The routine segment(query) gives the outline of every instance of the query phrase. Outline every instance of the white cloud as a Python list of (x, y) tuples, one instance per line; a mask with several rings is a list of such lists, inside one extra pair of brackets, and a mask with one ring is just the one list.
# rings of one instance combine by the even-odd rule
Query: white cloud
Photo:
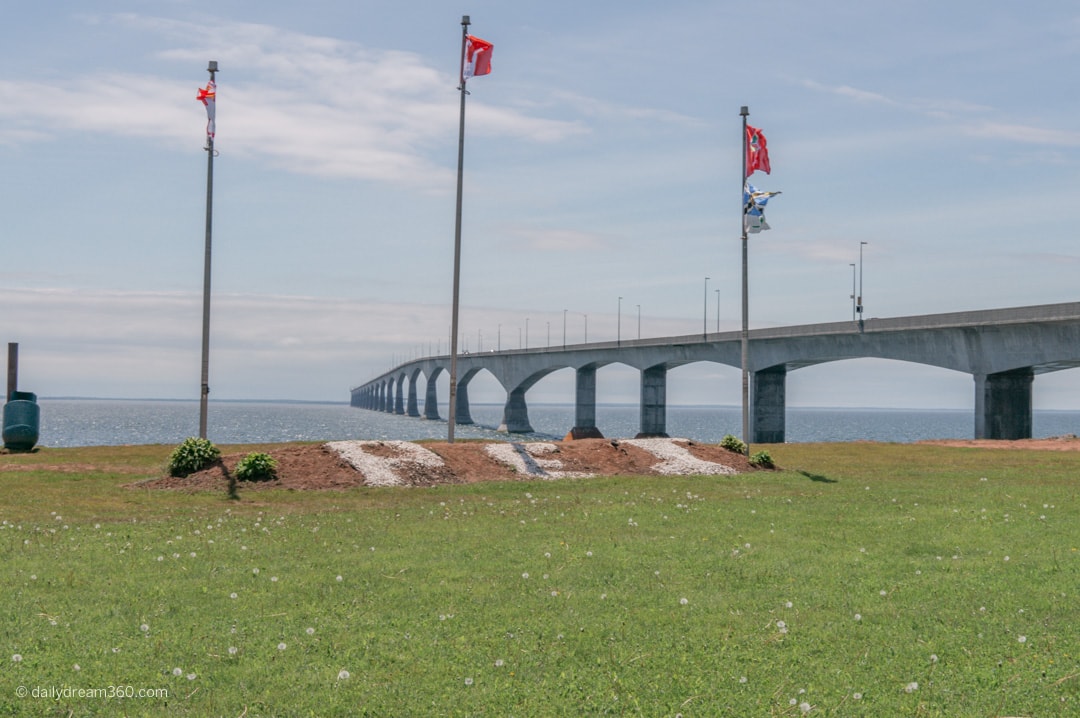
[[(458, 128), (458, 99), (455, 76), (432, 68), (416, 53), (365, 47), (355, 43), (249, 23), (221, 22), (201, 24), (123, 14), (115, 19), (122, 26), (160, 35), (181, 46), (158, 52), (158, 58), (169, 63), (219, 61), (217, 149), (263, 158), (289, 171), (321, 176), (378, 180), (425, 188), (445, 187), (452, 172), (429, 155), (451, 145)], [(206, 76), (184, 83), (151, 74), (87, 73), (62, 82), (25, 79), (0, 81), (0, 115), (9, 125), (0, 131), (0, 143), (9, 144), (43, 139), (51, 132), (75, 130), (164, 139), (170, 143), (200, 141), (204, 114), (194, 95)], [(534, 117), (514, 109), (473, 101), (468, 110), (469, 134), (516, 137), (527, 141), (551, 142), (587, 131), (580, 123)]]

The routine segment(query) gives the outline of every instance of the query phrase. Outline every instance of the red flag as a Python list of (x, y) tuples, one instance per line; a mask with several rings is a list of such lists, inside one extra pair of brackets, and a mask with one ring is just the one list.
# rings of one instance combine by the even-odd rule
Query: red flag
[(491, 73), (491, 59), (493, 48), (493, 44), (475, 36), (467, 35), (466, 40), (465, 55), (462, 75), (464, 79)]
[(745, 148), (746, 176), (749, 177), (754, 171), (760, 170), (769, 175), (771, 169), (768, 155), (766, 139), (763, 133), (758, 129), (747, 125), (746, 130)]
[(196, 99), (202, 102), (206, 108), (208, 118), (207, 131), (207, 135), (212, 138), (215, 136), (216, 126), (215, 118), (216, 102), (216, 83), (211, 79), (205, 88), (200, 88)]

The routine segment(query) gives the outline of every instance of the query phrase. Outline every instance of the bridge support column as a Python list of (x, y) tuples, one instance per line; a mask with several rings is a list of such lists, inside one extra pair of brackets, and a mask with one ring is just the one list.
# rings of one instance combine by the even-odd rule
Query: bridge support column
[(1030, 367), (1006, 372), (985, 375), (976, 374), (975, 438), (1010, 440), (1032, 438), (1032, 388), (1034, 373)]
[(668, 437), (666, 430), (666, 366), (660, 365), (641, 370), (640, 424), (639, 432), (635, 438)]
[(596, 375), (597, 369), (594, 365), (576, 369), (575, 423), (565, 439), (604, 438), (596, 425)]
[(394, 413), (394, 400), (395, 395), (394, 391), (395, 385), (393, 378), (387, 380), (385, 388), (386, 392), (383, 410), (386, 413)]
[(467, 384), (468, 383), (459, 381), (456, 394), (456, 410), (455, 423), (459, 425), (470, 425), (474, 423), (471, 417), (469, 406)]
[(407, 400), (406, 414), (411, 417), (419, 417), (420, 415), (418, 408), (418, 400), (416, 384), (417, 380), (417, 376), (415, 373), (410, 379)]
[(395, 398), (394, 413), (401, 415), (405, 415), (404, 398), (404, 387), (405, 377), (403, 374), (396, 382), (397, 386), (396, 389)]
[(750, 443), (781, 443), (785, 442), (786, 386), (786, 367), (780, 366), (753, 373), (753, 394), (751, 408), (752, 418)]
[(525, 390), (519, 387), (508, 393), (507, 399), (504, 409), (502, 422), (497, 430), (509, 433), (530, 433), (534, 431), (529, 420), (527, 406), (525, 399)]
[(426, 378), (425, 403), (424, 418), (431, 420), (440, 420), (437, 401), (437, 373)]

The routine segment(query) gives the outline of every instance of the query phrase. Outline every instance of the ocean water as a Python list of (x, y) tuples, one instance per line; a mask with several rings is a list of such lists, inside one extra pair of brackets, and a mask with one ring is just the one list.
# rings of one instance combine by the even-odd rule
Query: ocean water
[[(210, 402), (208, 409), (208, 438), (220, 444), (361, 439), (409, 440), (446, 438), (447, 423), (353, 408), (343, 403), (257, 402)], [(199, 405), (197, 401), (74, 399), (40, 399), (41, 417), (39, 445), (49, 447), (140, 444), (175, 444), (198, 433)], [(974, 414), (963, 410), (832, 409), (790, 407), (787, 412), (786, 439), (790, 442), (848, 441), (865, 440), (906, 443), (926, 439), (973, 438)], [(474, 404), (469, 408), (475, 425), (455, 427), (455, 437), (502, 440), (562, 438), (573, 425), (573, 405), (537, 405), (528, 407), (534, 435), (509, 435), (496, 431), (502, 417), (502, 405)], [(667, 434), (709, 443), (716, 443), (726, 434), (741, 435), (741, 409), (737, 407), (668, 407)], [(614, 438), (632, 437), (637, 432), (639, 412), (637, 405), (598, 405), (597, 423), (603, 435)], [(1080, 433), (1080, 412), (1035, 411), (1032, 431), (1036, 438)], [(440, 415), (445, 417), (448, 409), (442, 405)]]

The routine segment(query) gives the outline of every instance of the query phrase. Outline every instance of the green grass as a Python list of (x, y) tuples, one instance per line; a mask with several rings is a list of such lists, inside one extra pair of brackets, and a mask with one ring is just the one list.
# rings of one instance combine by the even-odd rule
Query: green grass
[[(142, 477), (163, 475), (170, 447), (58, 449), (0, 457), (0, 548), (5, 588), (0, 606), (0, 715), (67, 715), (676, 716), (863, 716), (1066, 716), (1080, 709), (1080, 518), (1080, 454), (867, 444), (769, 445), (780, 471), (736, 477), (620, 478), (307, 493), (239, 490), (241, 498), (121, 488)], [(18, 686), (33, 690), (166, 691), (167, 697), (18, 697)], [(266, 451), (267, 446), (242, 446), (226, 452)]]

